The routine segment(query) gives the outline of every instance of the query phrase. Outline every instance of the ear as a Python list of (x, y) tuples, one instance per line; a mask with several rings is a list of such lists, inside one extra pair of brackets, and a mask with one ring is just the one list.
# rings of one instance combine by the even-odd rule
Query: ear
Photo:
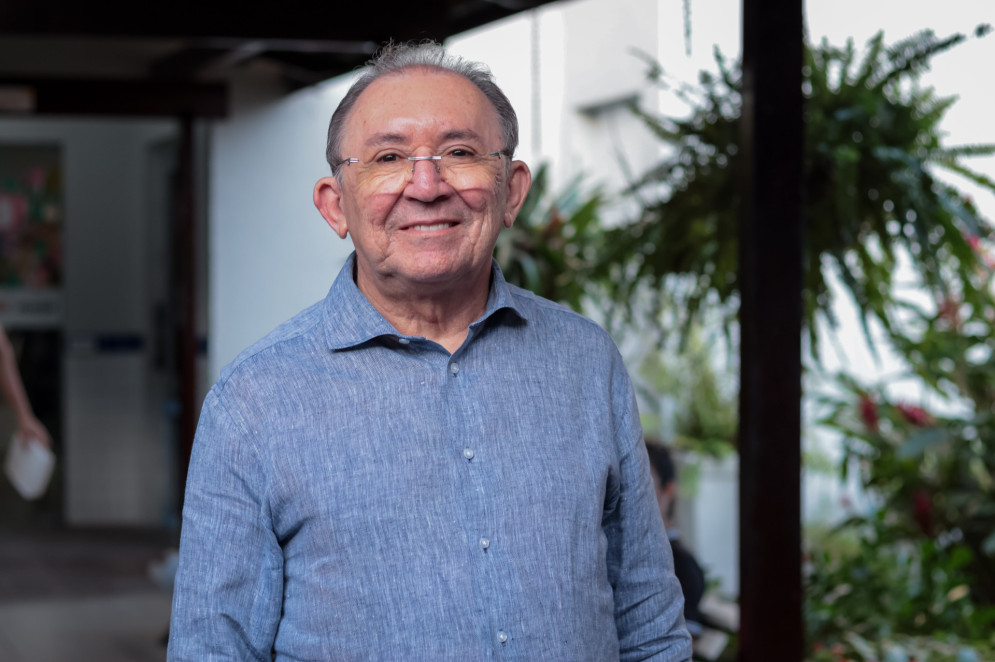
[(341, 186), (335, 177), (325, 177), (318, 180), (313, 191), (313, 200), (316, 207), (331, 228), (339, 237), (344, 239), (348, 233), (348, 226), (346, 216), (342, 208), (342, 197)]
[(512, 161), (510, 165), (510, 175), (508, 181), (508, 196), (504, 221), (505, 228), (511, 228), (514, 222), (531, 186), (531, 173), (527, 165), (521, 161)]

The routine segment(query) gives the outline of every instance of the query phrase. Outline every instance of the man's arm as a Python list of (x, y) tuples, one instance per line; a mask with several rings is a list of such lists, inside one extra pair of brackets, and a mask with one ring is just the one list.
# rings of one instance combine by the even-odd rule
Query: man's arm
[(613, 402), (616, 412), (616, 442), (620, 455), (619, 494), (615, 510), (603, 525), (609, 542), (609, 572), (615, 594), (615, 617), (619, 640), (621, 661), (685, 662), (692, 659), (691, 639), (685, 626), (683, 615), (683, 598), (680, 585), (674, 573), (672, 553), (655, 496), (632, 387), (623, 367), (618, 365), (613, 386)]
[(255, 660), (269, 662), (281, 612), (283, 584), (283, 559), (281, 549), (271, 527), (267, 497), (268, 480), (264, 462), (246, 425), (228, 412), (213, 390), (205, 401), (189, 469), (183, 513), (179, 564), (175, 583), (168, 653), (169, 662), (202, 662), (224, 660)]

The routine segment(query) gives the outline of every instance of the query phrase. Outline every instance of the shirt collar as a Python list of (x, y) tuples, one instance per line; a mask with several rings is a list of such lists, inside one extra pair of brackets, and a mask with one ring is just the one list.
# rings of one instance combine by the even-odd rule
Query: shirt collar
[[(323, 303), (323, 313), (328, 344), (330, 349), (335, 350), (357, 346), (376, 338), (385, 336), (394, 338), (403, 337), (373, 306), (357, 287), (353, 277), (356, 255), (353, 251), (340, 271)], [(485, 312), (471, 327), (480, 325), (502, 310), (510, 310), (522, 320), (528, 319), (525, 312), (512, 293), (512, 287), (506, 282), (499, 266), (492, 259), (492, 271), (491, 284)]]

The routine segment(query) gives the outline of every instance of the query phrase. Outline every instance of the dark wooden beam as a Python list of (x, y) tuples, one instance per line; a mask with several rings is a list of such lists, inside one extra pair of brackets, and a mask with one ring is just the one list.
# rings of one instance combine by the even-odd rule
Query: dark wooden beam
[(227, 85), (217, 83), (195, 83), (171, 80), (35, 79), (0, 78), (0, 90), (14, 90), (29, 100), (19, 110), (21, 114), (73, 114), (115, 116), (155, 116), (172, 117), (186, 115), (202, 118), (224, 118), (228, 111)]
[(266, 39), (213, 39), (188, 40), (185, 47), (150, 64), (149, 75), (155, 78), (194, 79), (217, 79), (242, 64), (257, 57), (286, 61), (302, 60), (301, 68), (313, 73), (309, 76), (319, 81), (352, 70), (362, 65), (376, 52), (379, 44), (369, 41), (353, 41)]
[(390, 38), (398, 40), (424, 36), (441, 38), (547, 3), (552, 0), (383, 0), (379, 2), (336, 3), (325, 0), (286, 0), (277, 8), (248, 10), (215, 0), (177, 0), (167, 3), (148, 3), (139, 7), (132, 3), (80, 3), (73, 0), (5, 0), (0, 6), (0, 35), (80, 35), (135, 38), (156, 37), (224, 37), (258, 39), (268, 38), (371, 41), (380, 43)]
[(195, 205), (196, 195), (194, 118), (187, 115), (179, 118), (180, 128), (178, 162), (174, 193), (174, 218), (172, 242), (172, 272), (174, 276), (172, 299), (176, 304), (177, 325), (175, 331), (175, 354), (177, 358), (178, 396), (180, 407), (178, 419), (178, 491), (181, 511), (186, 479), (195, 436), (198, 414), (196, 312), (196, 261), (193, 256), (197, 255)]
[(801, 443), (802, 226), (801, 185), (803, 132), (802, 72), (802, 0), (743, 0), (743, 150), (746, 163), (740, 244), (741, 327), (740, 448), (740, 603), (739, 662), (799, 662), (803, 655), (801, 551)]
[(0, 6), (0, 34), (23, 35), (76, 36), (139, 38), (194, 38), (201, 37), (334, 39), (347, 32), (354, 39), (369, 39), (384, 32), (373, 18), (377, 16), (391, 24), (402, 19), (414, 20), (423, 5), (427, 14), (439, 13), (439, 0), (424, 0), (420, 2), (395, 2), (385, 11), (382, 3), (332, 3), (316, 0), (287, 0), (275, 9), (246, 11), (229, 3), (207, 0), (177, 0), (167, 3), (148, 3), (140, 7), (133, 4), (102, 3), (98, 6), (66, 0), (49, 0), (41, 4), (35, 0), (5, 0)]
[[(29, 40), (37, 44), (35, 60), (44, 62), (48, 43), (73, 40), (83, 59), (87, 59), (86, 44), (96, 41), (106, 48), (119, 41), (123, 53), (129, 44), (158, 45), (161, 53), (143, 64), (150, 68), (131, 75), (160, 79), (217, 80), (226, 75), (231, 68), (258, 56), (279, 64), (291, 88), (324, 80), (360, 68), (383, 43), (430, 39), (442, 41), (453, 35), (548, 3), (553, 0), (383, 0), (379, 2), (330, 3), (325, 0), (287, 0), (276, 10), (242, 11), (218, 0), (181, 0), (138, 7), (131, 3), (80, 3), (75, 0), (5, 0), (0, 3), (0, 39)], [(42, 75), (74, 77), (76, 73), (62, 74), (60, 69), (23, 69), (50, 72)], [(12, 75), (20, 75), (16, 61), (0, 68)]]

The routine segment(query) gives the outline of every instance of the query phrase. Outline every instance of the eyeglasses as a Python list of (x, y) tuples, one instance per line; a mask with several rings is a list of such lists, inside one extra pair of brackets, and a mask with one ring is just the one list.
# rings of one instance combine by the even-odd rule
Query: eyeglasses
[(380, 154), (368, 160), (361, 160), (357, 158), (346, 158), (336, 164), (333, 172), (338, 176), (343, 166), (351, 167), (355, 164), (360, 185), (372, 186), (381, 191), (399, 192), (409, 183), (419, 161), (430, 161), (444, 181), (457, 190), (470, 188), (483, 182), (485, 178), (493, 175), (504, 154), (500, 151), (483, 154), (479, 154), (468, 148), (451, 149), (440, 155), (414, 156), (401, 151), (393, 151)]

